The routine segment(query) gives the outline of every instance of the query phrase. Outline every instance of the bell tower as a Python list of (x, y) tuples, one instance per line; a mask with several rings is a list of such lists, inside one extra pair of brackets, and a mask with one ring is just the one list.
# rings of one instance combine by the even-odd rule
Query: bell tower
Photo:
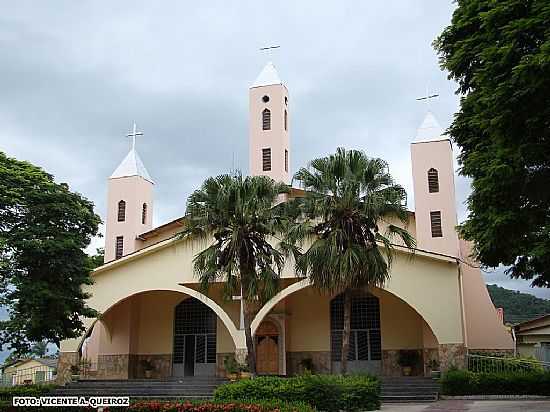
[(127, 136), (133, 138), (130, 151), (113, 173), (108, 180), (107, 209), (105, 244), (105, 263), (118, 259), (137, 250), (139, 241), (137, 237), (141, 234), (152, 229), (153, 201), (153, 182), (135, 148), (135, 137), (144, 134), (136, 131), (135, 122), (132, 133)]
[(456, 230), (457, 222), (454, 175), (453, 155), (451, 141), (443, 135), (443, 131), (432, 113), (428, 111), (424, 120), (417, 132), (416, 139), (411, 145), (411, 152), (416, 224), (416, 235), (418, 248), (438, 253), (454, 256), (459, 256), (458, 234)]
[(275, 180), (290, 184), (290, 140), (289, 136), (290, 120), (288, 90), (279, 77), (274, 65), (270, 62), (263, 69), (249, 90), (249, 169), (250, 175), (263, 175), (268, 176)]

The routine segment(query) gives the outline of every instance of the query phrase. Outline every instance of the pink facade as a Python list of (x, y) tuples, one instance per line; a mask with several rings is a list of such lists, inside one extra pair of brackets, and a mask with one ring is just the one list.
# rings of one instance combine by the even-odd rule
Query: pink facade
[[(459, 251), (458, 238), (456, 230), (457, 222), (454, 178), (453, 157), (451, 143), (447, 138), (439, 140), (416, 142), (411, 145), (411, 151), (416, 223), (417, 246), (420, 249), (452, 256), (457, 256)], [(431, 191), (429, 185), (429, 173), (431, 174), (432, 184)], [(438, 216), (440, 217), (440, 233), (437, 229)]]
[(290, 124), (289, 102), (288, 91), (285, 85), (280, 81), (273, 65), (269, 63), (249, 90), (249, 167), (250, 175), (263, 175), (268, 176), (275, 180), (290, 183), (290, 140), (289, 136)]
[(117, 237), (119, 250), (122, 242), (122, 257), (141, 248), (141, 241), (137, 238), (140, 234), (151, 230), (153, 225), (153, 183), (136, 152), (133, 148), (109, 179), (108, 183), (106, 228), (105, 241), (105, 263), (117, 259)]

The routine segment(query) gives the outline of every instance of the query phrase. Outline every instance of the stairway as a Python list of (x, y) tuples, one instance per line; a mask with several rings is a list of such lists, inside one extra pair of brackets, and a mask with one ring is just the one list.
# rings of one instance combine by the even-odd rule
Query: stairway
[[(111, 380), (83, 380), (69, 383), (56, 389), (53, 395), (58, 396), (129, 396), (133, 398), (178, 399), (210, 399), (218, 386), (228, 382), (226, 379), (213, 377), (187, 377), (183, 378), (151, 379)], [(387, 377), (382, 379), (382, 391), (381, 402), (386, 403), (432, 402), (437, 400), (440, 388), (438, 383), (430, 378), (418, 377)]]
[(440, 386), (438, 382), (430, 378), (420, 377), (382, 377), (381, 400), (384, 403), (403, 403), (426, 402), (432, 402), (438, 400)]
[(149, 379), (109, 380), (82, 380), (69, 383), (62, 387), (57, 388), (54, 392), (54, 396), (129, 396), (133, 398), (180, 399), (207, 399), (211, 398), (215, 389), (220, 385), (229, 382), (225, 379), (213, 377), (181, 377), (183, 378)]

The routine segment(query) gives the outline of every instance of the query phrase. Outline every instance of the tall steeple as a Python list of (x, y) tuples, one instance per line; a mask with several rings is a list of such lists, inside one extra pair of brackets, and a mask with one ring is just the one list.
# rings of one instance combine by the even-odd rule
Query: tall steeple
[(458, 235), (456, 231), (457, 219), (455, 192), (453, 154), (450, 140), (444, 135), (442, 129), (432, 112), (428, 111), (421, 125), (417, 130), (416, 137), (411, 145), (412, 170), (415, 207), (416, 235), (418, 248), (447, 255), (458, 256), (459, 252)]
[(135, 122), (133, 132), (127, 135), (132, 138), (131, 150), (108, 179), (107, 211), (105, 243), (105, 262), (111, 261), (133, 252), (137, 249), (137, 237), (152, 228), (153, 200), (153, 187), (154, 183), (137, 152), (135, 145), (135, 137), (144, 134), (136, 131)]
[(251, 175), (263, 175), (271, 177), (275, 180), (290, 183), (290, 139), (289, 134), (290, 122), (288, 90), (281, 80), (273, 63), (269, 62), (263, 69), (249, 89), (249, 167)]

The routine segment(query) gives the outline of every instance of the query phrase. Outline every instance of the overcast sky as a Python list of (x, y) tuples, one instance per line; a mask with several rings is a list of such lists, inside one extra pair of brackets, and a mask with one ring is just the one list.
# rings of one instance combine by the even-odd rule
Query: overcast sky
[[(106, 180), (130, 148), (126, 136), (134, 120), (146, 135), (138, 140), (138, 150), (155, 183), (155, 226), (184, 214), (186, 198), (206, 177), (229, 171), (233, 164), (247, 173), (248, 88), (267, 61), (273, 60), (290, 93), (292, 170), (296, 170), (310, 159), (333, 152), (337, 146), (360, 149), (389, 161), (391, 172), (409, 193), (409, 208), (413, 208), (409, 144), (428, 107), (414, 99), (429, 92), (441, 95), (430, 106), (444, 128), (448, 126), (459, 105), (454, 86), (440, 70), (431, 42), (450, 21), (454, 6), (450, 0), (387, 0), (383, 2), (257, 1), (241, 2), (236, 6), (224, 1), (195, 2), (169, 1), (55, 1), (41, 2), (20, 0), (2, 4), (0, 27), (0, 149), (11, 156), (37, 164), (95, 202), (98, 213), (105, 218)], [(466, 213), (463, 203), (470, 189), (467, 179), (457, 177), (458, 218), (463, 219)], [(501, 274), (486, 276), (488, 282), (528, 291), (528, 283), (510, 280)], [(273, 53), (259, 52), (260, 47), (279, 44), (281, 48)], [(538, 291), (539, 296), (549, 296), (548, 290)]]

